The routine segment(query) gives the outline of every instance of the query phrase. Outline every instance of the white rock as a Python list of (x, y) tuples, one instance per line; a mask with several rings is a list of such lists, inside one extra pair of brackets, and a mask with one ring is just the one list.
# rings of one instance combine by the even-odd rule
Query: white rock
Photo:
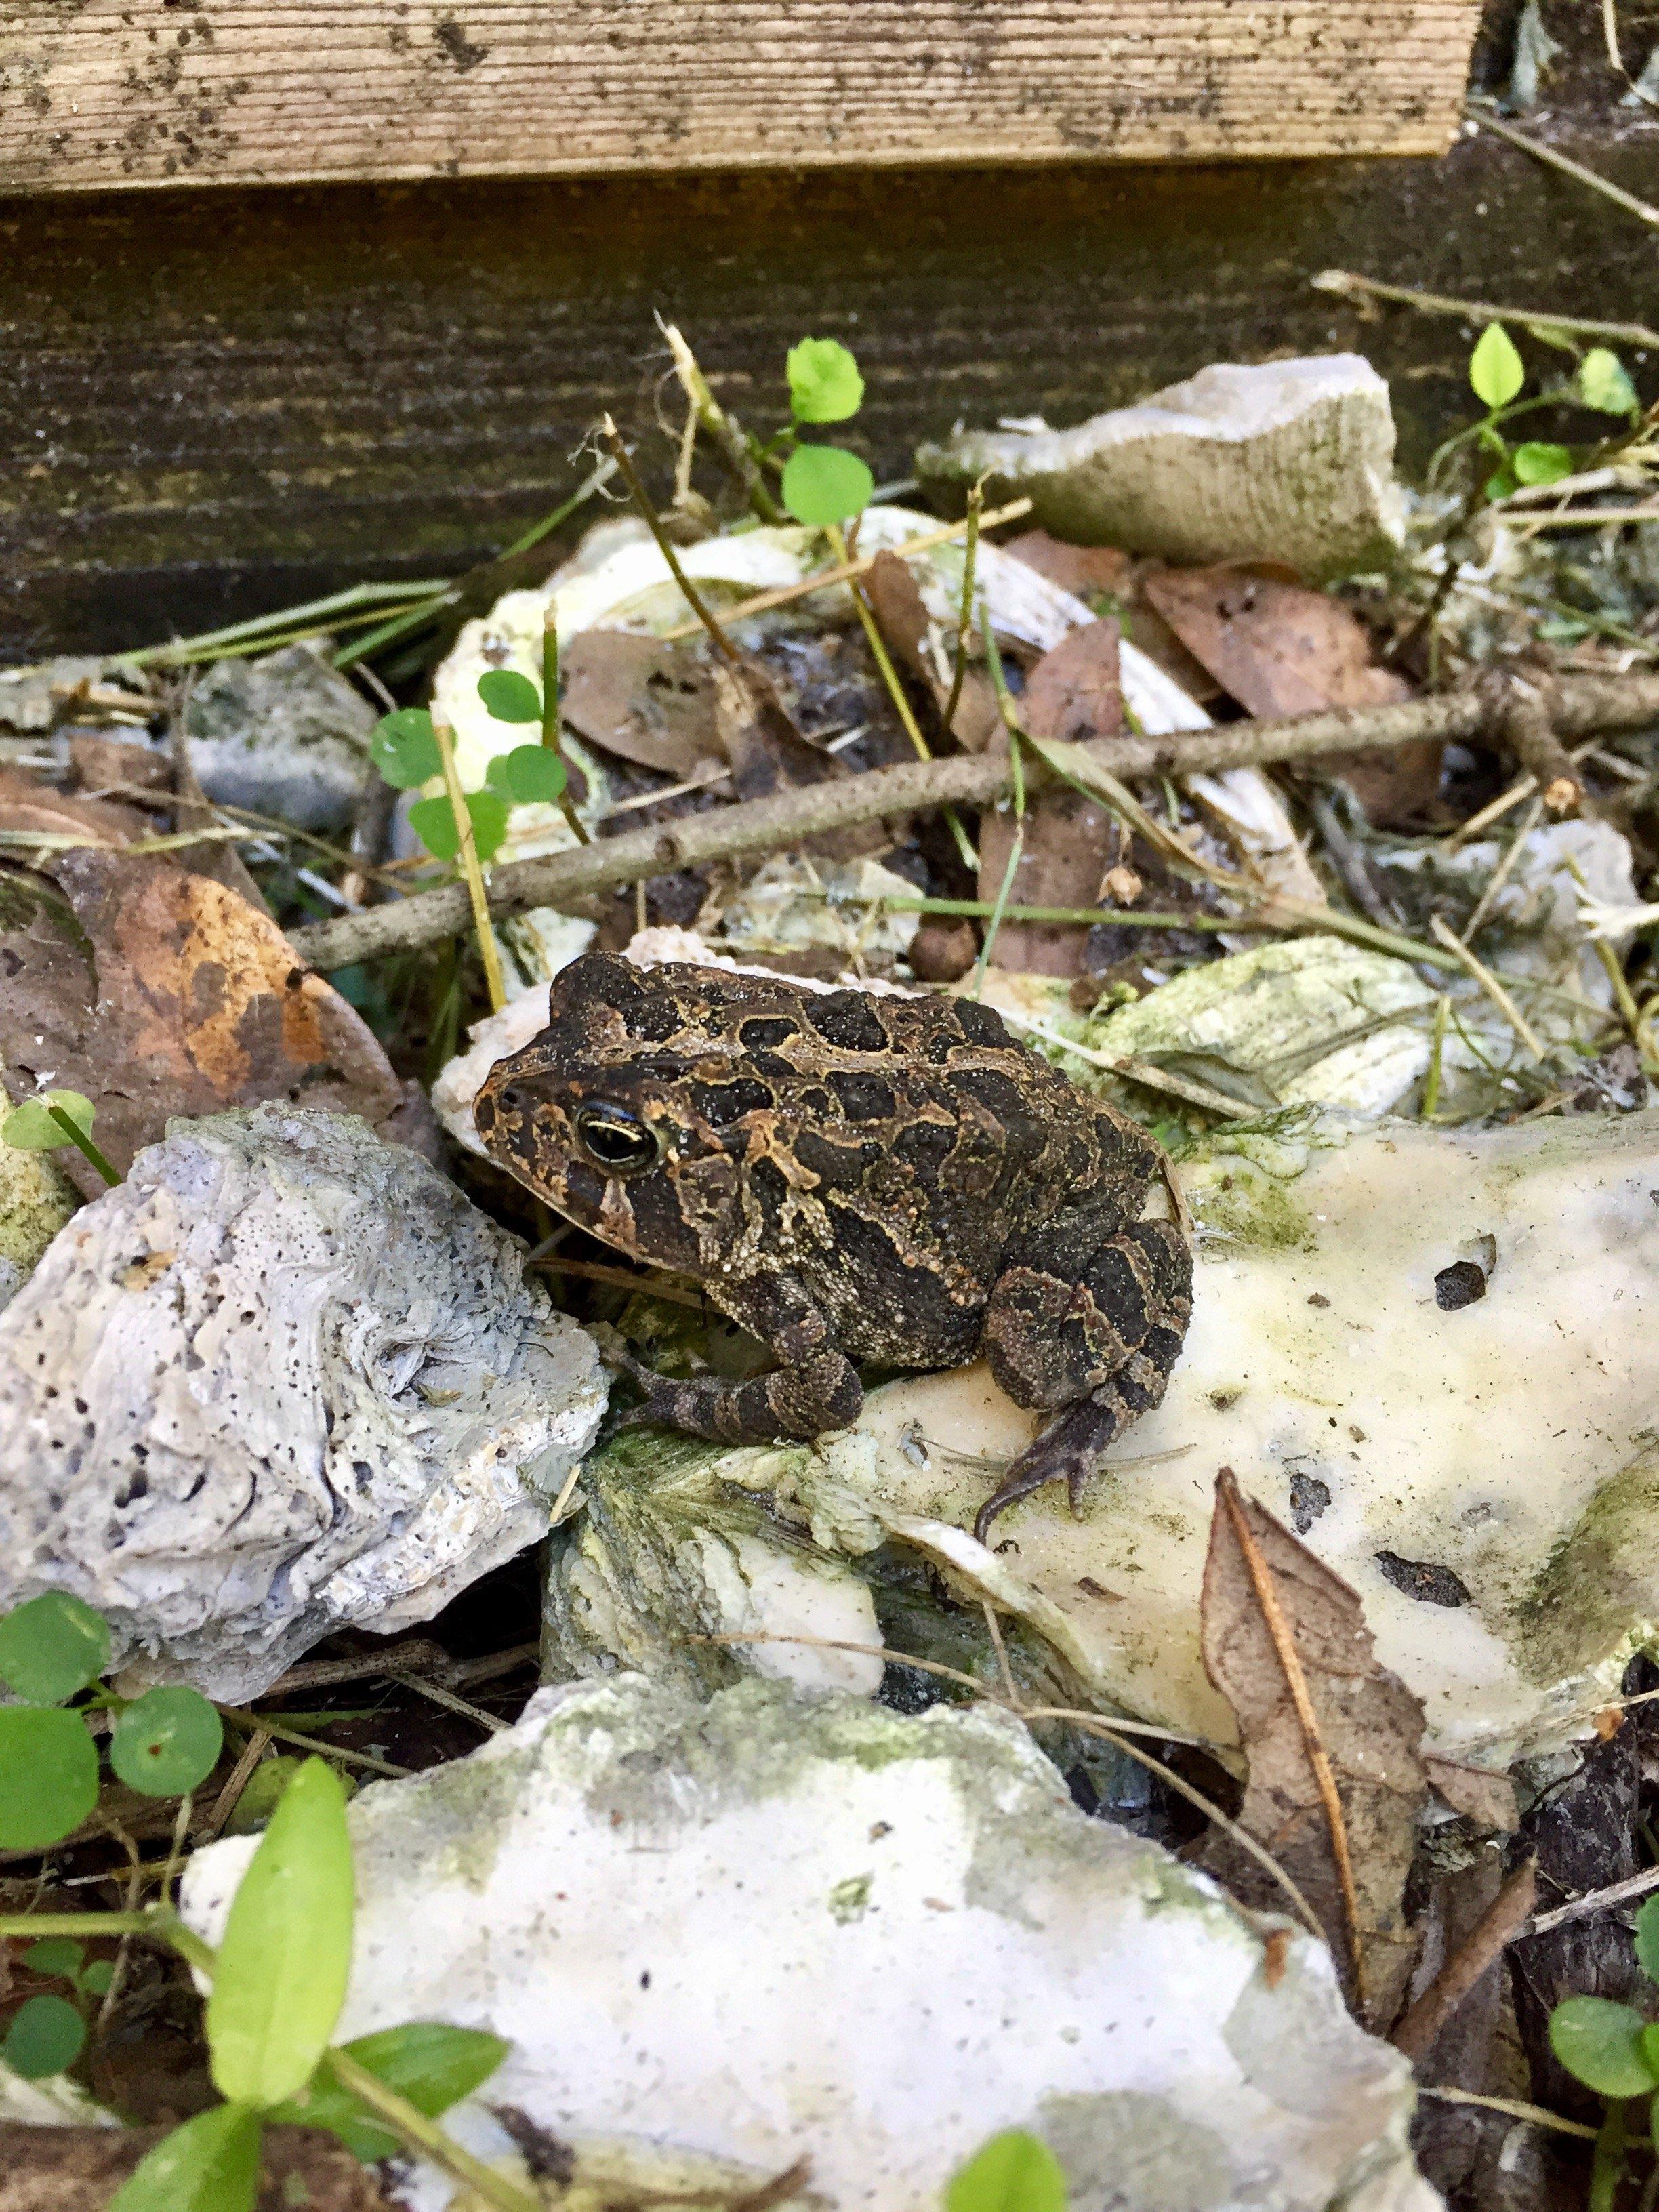
[(389, 1632), (430, 1617), (459, 1589), (537, 1540), (548, 1528), (550, 1493), (592, 1439), (607, 1395), (592, 1343), (522, 1276), (522, 1249), (424, 1161), (352, 1118), (271, 1105), (173, 1126), (165, 1141), (140, 1153), (127, 1180), (74, 1216), (0, 1320), (0, 1611), (49, 1586), (70, 1589), (110, 1616), (121, 1658), (143, 1680), (188, 1679), (222, 1698), (255, 1695), (314, 1641), (344, 1622)]
[(1110, 544), (1188, 564), (1256, 557), (1285, 561), (1312, 578), (1355, 569), (1401, 540), (1403, 517), (1393, 477), (1395, 432), (1386, 383), (1360, 356), (1335, 355), (1248, 365), (1215, 364), (1133, 406), (1097, 416), (1070, 429), (959, 433), (944, 444), (923, 444), (915, 459), (920, 477), (959, 504), (969, 485), (988, 472), (988, 501), (1031, 496), (1034, 521), (1066, 541)]
[[(635, 1675), (539, 1695), (519, 1725), (465, 1760), (361, 1793), (349, 1810), (359, 1882), (355, 1961), (343, 2037), (427, 2018), (494, 2030), (514, 2047), (481, 2097), (446, 2123), (484, 2154), (507, 2160), (507, 2139), (483, 2107), (514, 2107), (575, 2148), (583, 2172), (731, 2172), (756, 2183), (806, 2156), (813, 2202), (866, 2212), (934, 2212), (951, 2171), (993, 2131), (1022, 2124), (1046, 2136), (1067, 2172), (1079, 2212), (1118, 2204), (1270, 2212), (1432, 2212), (1404, 2142), (1412, 2096), (1407, 2063), (1346, 2016), (1323, 1948), (1295, 1936), (1270, 1987), (1261, 1929), (1157, 1846), (1079, 1814), (1054, 1770), (1009, 1717), (940, 1709), (912, 1719), (838, 1697), (808, 1701), (775, 1686), (744, 1684), (707, 1704)], [(254, 1842), (238, 1838), (197, 1853), (185, 1875), (184, 1911), (197, 1932), (214, 1941)], [(423, 2171), (413, 2202), (425, 2212), (446, 2201), (448, 2185)]]
[(58, 1232), (73, 1215), (80, 1197), (50, 1153), (22, 1150), (0, 1142), (0, 1310), (4, 1308), (33, 1269)]
[[(965, 1532), (1000, 1467), (1030, 1441), (1035, 1419), (1001, 1396), (983, 1365), (891, 1383), (871, 1394), (857, 1428), (811, 1446), (757, 1447), (719, 1457), (712, 1477), (765, 1492), (823, 1541), (860, 1552), (890, 1535), (931, 1555), (970, 1601), (982, 1593), (1030, 1620), (1094, 1696), (1171, 1728), (1231, 1742), (1232, 1715), (1206, 1675), (1199, 1650), (1200, 1594), (1217, 1468), (1224, 1465), (1360, 1593), (1380, 1660), (1425, 1702), (1431, 1751), (1493, 1768), (1587, 1734), (1632, 1654), (1659, 1635), (1659, 1378), (1651, 1319), (1659, 1294), (1659, 1109), (1627, 1115), (1545, 1121), (1460, 1136), (1399, 1122), (1312, 1148), (1267, 1134), (1221, 1133), (1182, 1177), (1201, 1225), (1193, 1322), (1165, 1400), (1114, 1449), (1073, 1519), (1062, 1491), (1042, 1492), (1001, 1517), (995, 1534), (1018, 1549), (991, 1554)], [(1435, 1277), (1459, 1261), (1480, 1267), (1489, 1286), (1475, 1304), (1443, 1310)]]

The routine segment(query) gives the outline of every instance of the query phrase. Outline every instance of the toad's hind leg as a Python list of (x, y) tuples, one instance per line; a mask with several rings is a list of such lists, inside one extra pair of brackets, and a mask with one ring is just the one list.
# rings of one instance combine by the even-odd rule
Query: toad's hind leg
[(643, 1393), (643, 1401), (623, 1425), (657, 1424), (718, 1442), (736, 1443), (807, 1438), (852, 1425), (862, 1407), (862, 1390), (856, 1370), (832, 1341), (828, 1321), (793, 1277), (781, 1275), (726, 1297), (732, 1316), (769, 1345), (781, 1364), (776, 1370), (739, 1382), (706, 1376), (680, 1380), (662, 1376), (627, 1354), (612, 1352), (610, 1362), (630, 1376)]
[(1074, 1507), (1102, 1452), (1136, 1417), (1160, 1402), (1190, 1318), (1192, 1269), (1189, 1247), (1175, 1223), (1147, 1220), (1118, 1231), (1084, 1215), (1060, 1215), (1026, 1240), (995, 1285), (987, 1314), (982, 1345), (999, 1386), (1017, 1403), (1056, 1413), (976, 1515), (975, 1534), (982, 1543), (994, 1518), (1009, 1505), (1054, 1480), (1065, 1480)]

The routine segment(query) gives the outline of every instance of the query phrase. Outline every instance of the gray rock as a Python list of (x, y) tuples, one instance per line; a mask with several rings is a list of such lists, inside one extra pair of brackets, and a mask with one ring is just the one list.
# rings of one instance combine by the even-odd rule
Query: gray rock
[(209, 799), (281, 818), (312, 832), (337, 832), (350, 823), (368, 771), (368, 743), (378, 717), (367, 699), (309, 645), (297, 643), (259, 659), (226, 659), (210, 666), (193, 688), (184, 711), (184, 726), (191, 763)]
[(426, 1163), (349, 1117), (270, 1105), (172, 1126), (164, 1141), (140, 1153), (127, 1180), (74, 1216), (0, 1317), (0, 1611), (48, 1587), (68, 1589), (107, 1613), (135, 1679), (191, 1680), (222, 1698), (256, 1695), (319, 1638), (347, 1622), (388, 1633), (428, 1618), (462, 1588), (536, 1540), (549, 1526), (550, 1496), (591, 1441), (607, 1395), (594, 1346), (522, 1273), (522, 1249)]
[(1031, 522), (1072, 543), (1105, 544), (1188, 564), (1257, 557), (1286, 562), (1312, 578), (1351, 571), (1386, 554), (1401, 536), (1400, 496), (1393, 477), (1395, 430), (1386, 383), (1360, 356), (1334, 355), (1249, 365), (1215, 364), (1131, 407), (1099, 415), (1073, 428), (968, 432), (917, 449), (916, 472), (939, 499), (960, 509), (971, 483), (988, 471), (988, 503), (1029, 495), (1034, 503)]

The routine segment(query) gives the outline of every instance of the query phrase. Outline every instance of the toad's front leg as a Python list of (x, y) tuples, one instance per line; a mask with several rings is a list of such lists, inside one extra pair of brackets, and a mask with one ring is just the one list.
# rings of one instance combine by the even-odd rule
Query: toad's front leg
[(773, 1371), (740, 1382), (709, 1376), (676, 1380), (658, 1374), (626, 1354), (614, 1357), (611, 1363), (628, 1373), (644, 1393), (644, 1402), (626, 1417), (625, 1425), (654, 1424), (722, 1443), (765, 1442), (781, 1438), (808, 1439), (855, 1422), (864, 1403), (861, 1385), (851, 1364), (832, 1341), (828, 1320), (794, 1278), (784, 1274), (721, 1299), (734, 1321), (768, 1344), (781, 1364)]
[(986, 1543), (991, 1523), (1006, 1507), (1052, 1481), (1065, 1480), (1074, 1508), (1104, 1449), (1133, 1420), (1161, 1401), (1191, 1317), (1191, 1253), (1176, 1224), (1145, 1220), (1120, 1231), (1079, 1216), (1061, 1216), (1028, 1239), (994, 1286), (983, 1334), (983, 1346), (999, 1386), (1018, 1404), (1057, 1412), (980, 1510), (974, 1522), (976, 1539)]

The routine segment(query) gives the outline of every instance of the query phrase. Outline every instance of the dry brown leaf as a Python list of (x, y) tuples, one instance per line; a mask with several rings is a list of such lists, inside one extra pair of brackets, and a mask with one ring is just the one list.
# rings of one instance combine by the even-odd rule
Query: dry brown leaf
[[(1376, 665), (1365, 627), (1343, 603), (1264, 564), (1224, 564), (1207, 568), (1149, 570), (1141, 580), (1143, 597), (1182, 643), (1250, 716), (1271, 719), (1340, 708), (1390, 704), (1412, 697), (1411, 687), (1396, 673)], [(1438, 789), (1442, 747), (1423, 744), (1334, 757), (1327, 764), (1346, 781), (1371, 821), (1378, 826), (1411, 822), (1431, 805)]]
[(1426, 1777), (1436, 1792), (1452, 1810), (1468, 1818), (1480, 1829), (1499, 1832), (1514, 1832), (1520, 1825), (1515, 1785), (1507, 1775), (1474, 1768), (1431, 1755), (1425, 1759)]
[(1022, 726), (1036, 738), (1081, 743), (1121, 733), (1126, 728), (1120, 677), (1120, 624), (1106, 617), (1071, 632), (1030, 669), (1019, 704)]
[(70, 732), (68, 741), (70, 762), (78, 791), (94, 797), (110, 788), (153, 791), (164, 795), (172, 789), (171, 765), (166, 753), (147, 746), (88, 731)]
[(1166, 622), (1146, 602), (1139, 588), (1142, 574), (1162, 565), (1139, 562), (1115, 548), (1076, 546), (1054, 538), (1045, 531), (1036, 529), (1006, 543), (1002, 549), (1091, 606), (1101, 607), (1103, 601), (1125, 616), (1126, 635), (1200, 705), (1220, 696), (1221, 687), (1178, 641)]
[[(82, 848), (58, 855), (45, 872), (0, 872), (0, 971), (9, 978), (0, 1006), (0, 1069), (15, 1099), (45, 1084), (81, 1091), (95, 1106), (97, 1143), (121, 1172), (174, 1115), (197, 1115), (274, 1098), (354, 1113), (400, 1137), (404, 1095), (374, 1035), (331, 985), (302, 966), (276, 923), (231, 890), (161, 859)], [(78, 1154), (65, 1151), (62, 1164), (89, 1196), (103, 1187)]]
[[(1209, 1676), (1236, 1712), (1249, 1771), (1238, 1820), (1285, 1869), (1315, 1908), (1351, 1995), (1355, 1995), (1341, 1856), (1321, 1784), (1322, 1764), (1334, 1785), (1352, 1881), (1364, 1984), (1363, 2015), (1375, 2027), (1387, 2027), (1398, 2008), (1417, 1948), (1404, 1919), (1403, 1896), (1428, 1785), (1420, 1749), (1424, 1711), (1409, 1690), (1376, 1662), (1358, 1595), (1257, 1502), (1240, 1495), (1228, 1469), (1220, 1477), (1202, 1590), (1202, 1654)], [(1283, 1904), (1262, 1869), (1221, 1837), (1206, 1848), (1205, 1861), (1246, 1904), (1267, 1911)], [(1314, 1725), (1310, 1735), (1252, 1566), (1252, 1552), (1289, 1641)]]
[[(927, 649), (929, 618), (914, 576), (906, 561), (885, 550), (876, 557), (864, 580), (864, 592), (885, 642), (905, 666), (929, 689), (940, 717), (948, 705), (954, 682), (945, 679)], [(966, 670), (952, 718), (952, 733), (964, 750), (979, 753), (1003, 734), (1000, 712), (990, 679), (982, 669), (970, 665)]]
[[(1021, 855), (1007, 898), (1012, 905), (1077, 908), (1099, 908), (1108, 877), (1134, 879), (1124, 865), (1129, 844), (1109, 809), (1068, 787), (1050, 787), (1027, 799)], [(1107, 618), (1073, 630), (1031, 668), (1018, 703), (1022, 726), (1038, 739), (1085, 742), (1109, 738), (1124, 729), (1118, 658), (1119, 625)], [(1073, 978), (1083, 973), (1087, 933), (1079, 926), (1004, 922), (992, 946), (991, 963), (1006, 969)], [(1000, 894), (1018, 827), (1012, 813), (988, 809), (981, 817), (978, 896), (994, 903)]]
[(636, 764), (683, 779), (694, 775), (702, 763), (718, 763), (721, 755), (710, 667), (693, 647), (631, 633), (597, 629), (571, 638), (562, 656), (562, 718), (586, 740)]
[[(0, 830), (26, 835), (84, 839), (108, 849), (118, 848), (134, 838), (149, 835), (153, 825), (140, 811), (112, 801), (59, 793), (49, 781), (17, 771), (0, 769)], [(9, 848), (9, 857), (32, 861), (48, 848), (17, 846)]]

